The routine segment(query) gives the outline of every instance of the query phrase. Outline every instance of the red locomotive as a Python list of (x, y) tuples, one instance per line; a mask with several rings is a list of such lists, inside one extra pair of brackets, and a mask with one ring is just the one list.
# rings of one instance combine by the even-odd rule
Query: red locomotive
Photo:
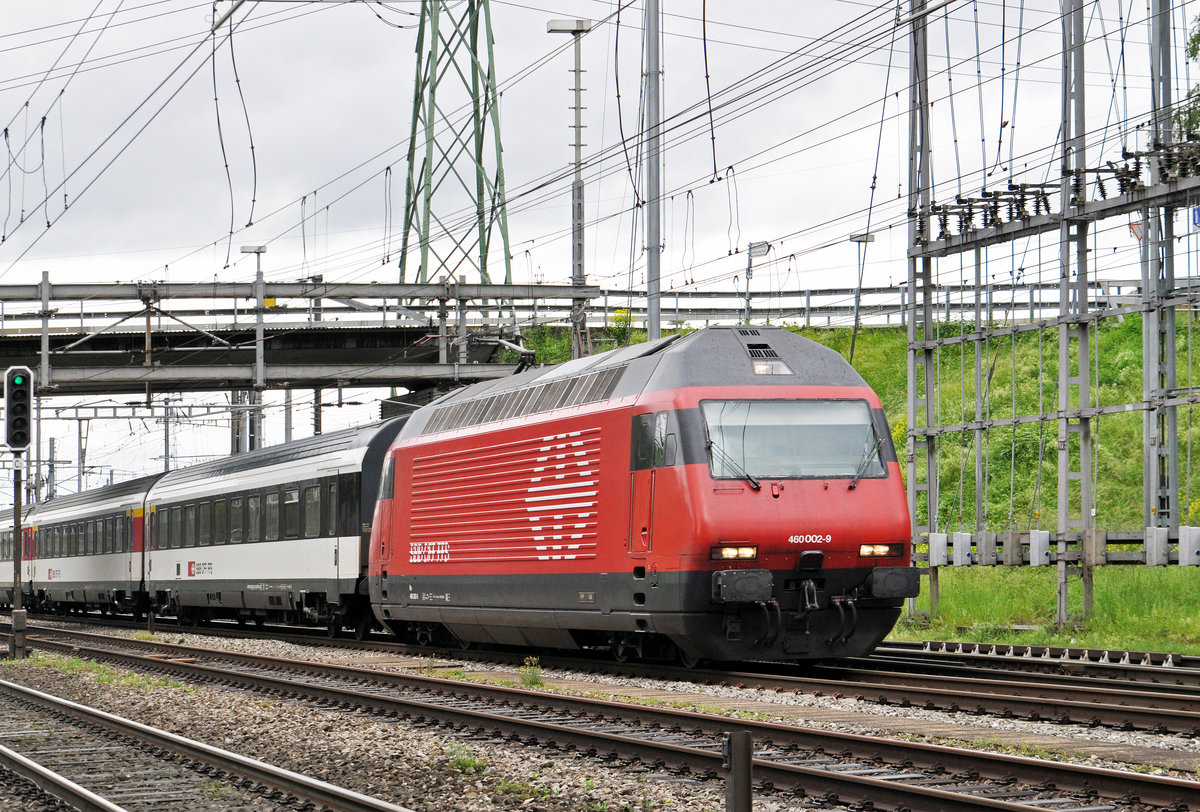
[(411, 415), (388, 451), (371, 533), (368, 586), (375, 617), (403, 638), (564, 649), (609, 649), (618, 657), (677, 657), (682, 661), (760, 659), (783, 660), (835, 658), (868, 654), (892, 628), (904, 599), (918, 594), (918, 573), (910, 564), (910, 521), (897, 457), (878, 397), (839, 354), (781, 328), (717, 327), (618, 350), (458, 390)]

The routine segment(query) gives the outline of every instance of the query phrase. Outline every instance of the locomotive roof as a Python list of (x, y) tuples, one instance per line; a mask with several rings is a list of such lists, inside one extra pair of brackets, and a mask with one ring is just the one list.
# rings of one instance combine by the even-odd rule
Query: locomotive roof
[[(781, 327), (743, 326), (709, 327), (689, 334), (661, 354), (650, 376), (654, 389), (668, 389), (698, 385), (749, 386), (768, 384), (785, 384), (813, 386), (866, 386), (865, 381), (840, 353)], [(761, 374), (755, 372), (755, 362), (781, 361), (792, 374)]]
[(191, 481), (222, 476), (325, 455), (356, 448), (368, 447), (381, 434), (387, 433), (393, 436), (409, 417), (406, 415), (389, 420), (320, 435), (191, 466), (163, 475), (164, 483), (175, 485)]
[(406, 433), (411, 436), (461, 428), (612, 399), (636, 396), (644, 392), (698, 386), (758, 386), (769, 384), (824, 386), (866, 386), (863, 380), (839, 353), (779, 327), (710, 327), (683, 336), (674, 335), (553, 366), (536, 369), (501, 380), (458, 389), (415, 413)]

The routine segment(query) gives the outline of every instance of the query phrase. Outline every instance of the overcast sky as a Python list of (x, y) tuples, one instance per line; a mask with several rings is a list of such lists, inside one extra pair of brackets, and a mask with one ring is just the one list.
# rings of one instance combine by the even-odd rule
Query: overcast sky
[[(213, 5), (182, 0), (6, 0), (0, 44), (0, 114), (6, 127), (7, 169), (0, 181), (0, 285), (35, 282), (47, 270), (53, 281), (250, 280), (255, 268), (238, 246), (263, 243), (267, 279), (285, 281), (320, 273), (329, 281), (396, 281), (414, 80), (417, 2), (247, 2), (233, 16), (232, 52), (225, 25), (213, 54)], [(908, 43), (892, 3), (663, 0), (665, 154), (663, 289), (743, 290), (748, 242), (769, 241), (773, 252), (754, 266), (758, 291), (854, 286), (857, 252), (848, 235), (870, 229), (879, 235), (867, 254), (863, 284), (886, 285), (905, 279), (904, 179), (907, 171)], [(644, 283), (645, 252), (633, 202), (646, 191), (637, 165), (643, 15), (640, 1), (622, 7), (604, 0), (491, 2), (514, 279), (562, 284), (569, 281), (570, 37), (545, 33), (551, 18), (578, 17), (598, 21), (584, 41), (587, 268), (589, 283), (619, 289)], [(1056, 181), (1061, 33), (1057, 3), (964, 2), (931, 16), (930, 63), (938, 199), (1017, 181)], [(1144, 145), (1148, 62), (1145, 2), (1105, 0), (1088, 4), (1089, 163)], [(134, 422), (118, 431), (97, 427), (88, 462), (118, 458), (119, 478), (162, 465), (136, 461), (161, 453), (161, 428)], [(1025, 243), (994, 257), (991, 275), (1057, 278), (1050, 248), (1041, 267), (1032, 258), (1040, 246)], [(1114, 278), (1136, 276), (1136, 245), (1123, 222), (1106, 232), (1114, 248), (1097, 267)], [(210, 453), (212, 432), (179, 442), (185, 455)], [(75, 425), (47, 428), (74, 459)], [(1172, 23), (1179, 35), (1196, 11), (1191, 3), (1178, 6)], [(1190, 66), (1176, 58), (1177, 97), (1190, 85)], [(364, 419), (365, 410), (330, 416), (327, 425)], [(938, 266), (946, 282), (960, 279), (958, 261)]]

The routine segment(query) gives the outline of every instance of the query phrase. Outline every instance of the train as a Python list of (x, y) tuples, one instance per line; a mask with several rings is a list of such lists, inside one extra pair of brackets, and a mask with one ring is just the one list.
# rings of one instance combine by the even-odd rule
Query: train
[[(610, 652), (617, 660), (832, 660), (868, 654), (889, 632), (920, 583), (911, 561), (911, 525), (899, 464), (881, 402), (842, 355), (783, 328), (719, 325), (458, 388), (406, 415), (32, 505), (25, 523), (21, 584), (27, 607), (53, 613), (90, 611), (176, 616), (185, 625), (219, 619), (320, 625), (362, 637), (378, 627), (416, 644)], [(12, 522), (0, 534), (0, 572), (12, 570)]]

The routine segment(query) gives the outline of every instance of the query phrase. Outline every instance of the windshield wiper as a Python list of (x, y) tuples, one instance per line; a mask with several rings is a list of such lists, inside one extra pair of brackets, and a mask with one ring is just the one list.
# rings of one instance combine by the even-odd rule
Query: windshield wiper
[(740, 465), (720, 446), (716, 444), (714, 440), (709, 440), (706, 445), (709, 450), (719, 454), (724, 465), (732, 469), (735, 474), (745, 479), (750, 485), (753, 490), (757, 491), (761, 490), (761, 484), (758, 479), (751, 475)]
[(881, 442), (881, 438), (876, 436), (874, 442), (866, 447), (852, 479), (848, 486), (848, 490), (852, 490), (856, 488), (859, 480), (865, 473), (871, 462), (878, 454)]

